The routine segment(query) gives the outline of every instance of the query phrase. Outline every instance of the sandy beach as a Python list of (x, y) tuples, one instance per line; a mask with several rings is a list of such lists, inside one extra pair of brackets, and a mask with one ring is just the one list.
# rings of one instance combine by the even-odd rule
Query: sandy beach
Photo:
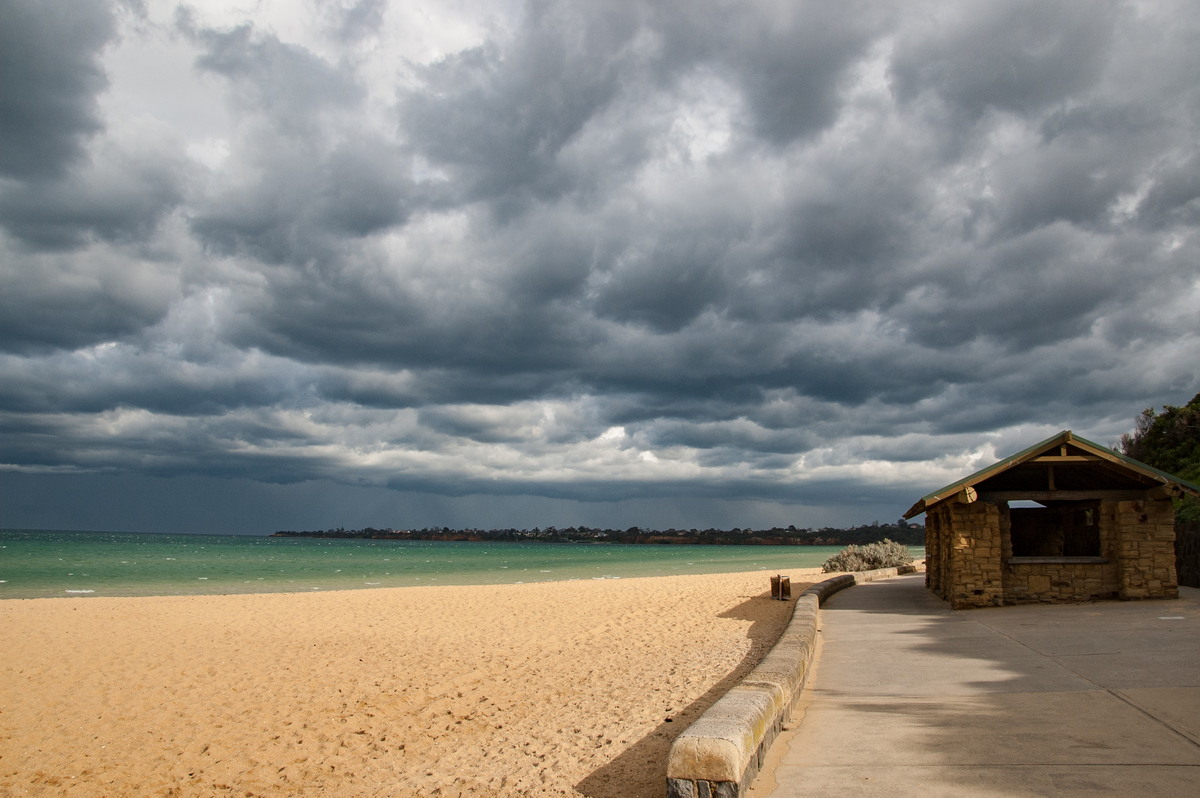
[[(266, 595), (11, 600), (0, 602), (3, 655), (0, 673), (0, 795), (141, 796), (239, 795), (471, 796), (580, 795), (594, 798), (662, 795), (667, 751), (673, 738), (760, 659), (786, 625), (793, 604), (769, 599), (769, 571), (751, 573), (465, 587), (431, 587)], [(791, 574), (795, 588), (821, 577), (811, 571)]]

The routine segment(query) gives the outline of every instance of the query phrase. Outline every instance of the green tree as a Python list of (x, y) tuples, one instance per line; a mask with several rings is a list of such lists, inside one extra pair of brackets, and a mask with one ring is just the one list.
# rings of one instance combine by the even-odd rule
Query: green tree
[[(1200, 393), (1184, 407), (1164, 406), (1160, 414), (1152, 408), (1144, 409), (1135, 422), (1135, 430), (1122, 436), (1119, 447), (1123, 453), (1144, 463), (1193, 483), (1200, 483)], [(1190, 497), (1177, 506), (1177, 517), (1186, 521), (1200, 521), (1200, 499)]]

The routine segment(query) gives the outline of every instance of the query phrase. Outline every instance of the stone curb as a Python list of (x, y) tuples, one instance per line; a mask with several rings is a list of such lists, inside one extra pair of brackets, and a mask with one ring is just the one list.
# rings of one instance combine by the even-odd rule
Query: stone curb
[(820, 605), (837, 592), (853, 585), (915, 572), (915, 566), (907, 565), (833, 577), (813, 585), (800, 594), (794, 605), (792, 617), (779, 640), (756, 667), (707, 710), (675, 740), (670, 750), (667, 772), (667, 798), (735, 798), (744, 794), (758, 773), (769, 747), (781, 730), (807, 679), (814, 652)]

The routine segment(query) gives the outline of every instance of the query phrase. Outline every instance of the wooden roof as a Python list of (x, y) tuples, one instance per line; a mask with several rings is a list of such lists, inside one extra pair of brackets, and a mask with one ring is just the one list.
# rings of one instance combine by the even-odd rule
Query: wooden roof
[(1031, 500), (1045, 503), (1094, 499), (1140, 499), (1182, 495), (1186, 493), (1200, 494), (1200, 487), (1064, 430), (1045, 440), (924, 497), (905, 513), (904, 518), (911, 518), (946, 500), (961, 496), (966, 502), (981, 499), (991, 501)]

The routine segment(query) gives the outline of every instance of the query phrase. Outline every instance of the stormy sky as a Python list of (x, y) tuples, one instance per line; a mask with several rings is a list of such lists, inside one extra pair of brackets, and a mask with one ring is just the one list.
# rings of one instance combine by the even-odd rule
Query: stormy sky
[(1144, 407), (1186, 403), (1200, 388), (1200, 11), (1194, 2), (925, 2), (354, 0), (0, 0), (0, 526), (248, 533), (336, 526), (813, 526), (894, 520), (923, 494), (1065, 428), (1111, 445)]

